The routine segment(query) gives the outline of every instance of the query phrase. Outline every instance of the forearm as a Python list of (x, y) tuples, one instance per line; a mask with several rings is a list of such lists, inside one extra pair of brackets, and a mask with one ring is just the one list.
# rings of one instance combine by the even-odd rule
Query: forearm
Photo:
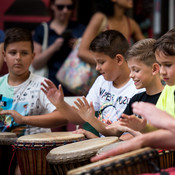
[(62, 126), (67, 124), (68, 122), (62, 114), (61, 116), (61, 113), (57, 111), (54, 111), (54, 112), (47, 114), (42, 115), (26, 116), (23, 117), (22, 122), (24, 124), (40, 127), (47, 128), (52, 128)]
[(68, 104), (64, 101), (63, 103), (59, 104), (59, 106), (56, 106), (57, 110), (62, 114), (63, 117), (64, 115), (65, 119), (71, 123), (76, 124), (81, 124), (85, 123), (85, 122), (73, 108)]
[(175, 149), (175, 144), (174, 133), (171, 132), (167, 130), (158, 130), (156, 131), (151, 132), (149, 133), (141, 135), (143, 136), (138, 136), (139, 143), (140, 141), (142, 146), (143, 147), (149, 146), (154, 148), (169, 149)]
[(118, 136), (118, 137), (124, 132), (118, 131), (119, 130), (113, 128), (111, 129), (106, 129), (107, 125), (108, 126), (107, 124), (102, 122), (99, 120), (94, 116), (91, 120), (87, 121), (87, 122), (93, 126), (98, 132), (105, 136)]
[(33, 65), (35, 69), (39, 69), (45, 66), (47, 63), (51, 58), (56, 51), (56, 49), (54, 45), (54, 44), (50, 46), (46, 49), (46, 50), (37, 54), (36, 52), (36, 55), (32, 63), (32, 65)]

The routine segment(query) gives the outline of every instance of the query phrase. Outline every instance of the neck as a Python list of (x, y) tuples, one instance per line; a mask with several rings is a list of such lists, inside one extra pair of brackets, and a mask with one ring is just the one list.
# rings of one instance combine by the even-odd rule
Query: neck
[(30, 72), (28, 72), (22, 75), (18, 75), (20, 76), (13, 74), (9, 73), (8, 80), (8, 84), (12, 86), (17, 86), (21, 84), (29, 78), (30, 74)]
[(123, 19), (125, 16), (125, 9), (120, 6), (117, 5), (117, 3), (114, 7), (114, 18), (118, 20), (123, 20)]
[(159, 93), (162, 92), (162, 91), (164, 87), (161, 82), (160, 79), (159, 74), (158, 77), (155, 78), (152, 82), (152, 84), (148, 85), (150, 86), (146, 88), (146, 93), (149, 95), (154, 95)]
[[(114, 81), (113, 82), (113, 86), (117, 88), (120, 88), (124, 86), (130, 79), (129, 74), (130, 74), (130, 70), (129, 70), (128, 66), (123, 65), (125, 66), (121, 67), (121, 72), (122, 74)], [(126, 71), (123, 71), (124, 70)]]

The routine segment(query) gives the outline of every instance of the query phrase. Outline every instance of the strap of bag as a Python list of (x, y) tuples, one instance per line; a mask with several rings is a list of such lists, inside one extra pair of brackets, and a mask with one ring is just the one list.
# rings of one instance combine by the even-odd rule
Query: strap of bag
[(42, 24), (44, 28), (44, 34), (42, 47), (42, 51), (43, 51), (47, 48), (48, 44), (48, 26), (46, 22), (43, 22)]

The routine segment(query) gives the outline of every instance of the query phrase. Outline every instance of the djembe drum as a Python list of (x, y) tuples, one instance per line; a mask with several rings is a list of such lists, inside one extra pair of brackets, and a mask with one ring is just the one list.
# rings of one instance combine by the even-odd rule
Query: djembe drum
[(104, 138), (99, 138), (91, 139), (83, 141), (76, 143), (68, 144), (70, 145), (61, 146), (57, 148), (52, 149), (48, 154), (46, 158), (53, 172), (53, 174), (62, 175), (66, 175), (68, 170), (85, 165), (89, 163), (90, 163), (90, 158), (95, 155), (100, 148), (106, 145), (119, 141), (118, 137), (102, 137)]
[(13, 161), (12, 157), (13, 153), (12, 148), (12, 146), (15, 142), (17, 138), (16, 134), (11, 132), (0, 132), (0, 173), (4, 175), (7, 175), (8, 174), (8, 170), (9, 168), (14, 170), (15, 167), (8, 167), (12, 164), (10, 164), (11, 158)]
[[(133, 151), (119, 155), (103, 160), (93, 163), (68, 171), (68, 175), (92, 175), (90, 174), (97, 175), (134, 175), (144, 173), (152, 173), (159, 172), (160, 168), (164, 168), (165, 167), (161, 167), (161, 163), (159, 162), (164, 159), (162, 155), (160, 155), (159, 150), (154, 149), (147, 147), (145, 148), (144, 148)], [(173, 163), (172, 166), (174, 166)]]
[(46, 160), (46, 156), (50, 150), (56, 147), (67, 144), (73, 143), (79, 141), (81, 141), (85, 139), (83, 134), (72, 134), (72, 132), (52, 132), (50, 133), (42, 133), (30, 135), (27, 135), (19, 137), (14, 145), (14, 148), (16, 152), (17, 158), (22, 175), (36, 175), (34, 174), (41, 175), (52, 175), (52, 173)]

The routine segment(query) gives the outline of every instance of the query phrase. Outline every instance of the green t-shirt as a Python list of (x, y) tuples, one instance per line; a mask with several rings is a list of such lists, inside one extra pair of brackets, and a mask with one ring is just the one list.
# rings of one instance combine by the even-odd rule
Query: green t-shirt
[(163, 90), (157, 102), (156, 107), (162, 110), (167, 112), (175, 118), (175, 84), (174, 86), (170, 86), (166, 85)]

